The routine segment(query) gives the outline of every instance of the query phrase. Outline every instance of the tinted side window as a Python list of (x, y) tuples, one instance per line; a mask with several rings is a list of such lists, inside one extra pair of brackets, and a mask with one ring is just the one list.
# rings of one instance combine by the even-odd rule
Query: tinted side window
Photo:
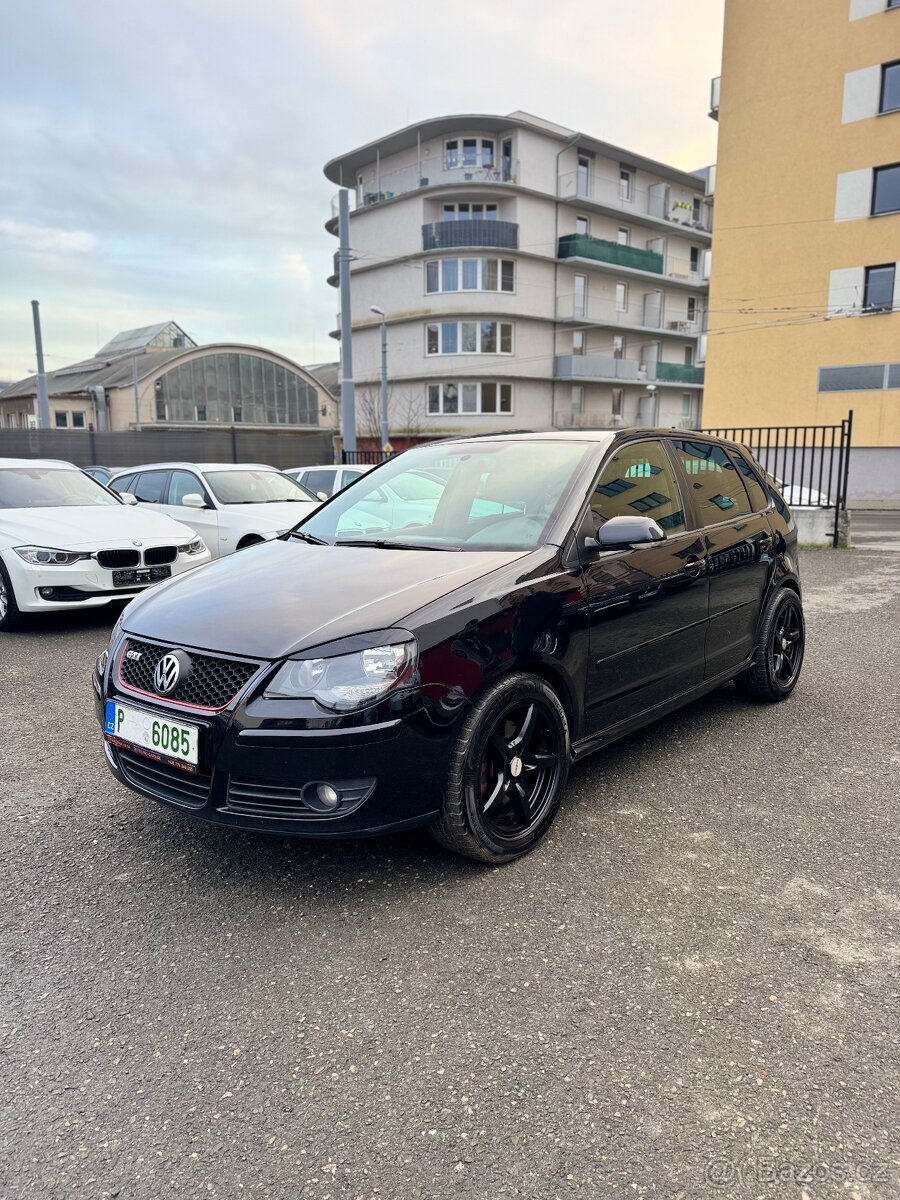
[(347, 487), (351, 483), (362, 477), (364, 472), (353, 470), (349, 470), (345, 469), (342, 473), (341, 489)]
[(749, 514), (751, 510), (747, 494), (737, 471), (722, 447), (697, 440), (677, 440), (673, 444), (684, 468), (697, 510), (701, 526), (714, 525), (731, 518)]
[(157, 503), (161, 502), (163, 486), (169, 473), (163, 471), (142, 472), (138, 477), (136, 484), (132, 490), (139, 502)]
[(135, 475), (127, 475), (119, 478), (109, 484), (110, 488), (119, 494), (130, 491), (133, 483), (135, 479)]
[(623, 445), (619, 448), (603, 469), (591, 500), (591, 508), (603, 522), (615, 516), (643, 514), (657, 521), (660, 526), (668, 532), (683, 530), (685, 526), (683, 507), (676, 479), (662, 444), (654, 440)]
[(167, 503), (174, 505), (182, 505), (184, 496), (190, 494), (198, 494), (202, 496), (205, 502), (210, 503), (200, 480), (191, 473), (186, 471), (176, 470), (171, 475), (168, 491)]
[(768, 507), (768, 500), (765, 493), (754, 472), (742, 454), (732, 450), (731, 455), (734, 460), (748, 492), (752, 506), (754, 511), (760, 511)]
[(303, 485), (315, 494), (321, 491), (330, 497), (333, 491), (337, 472), (330, 470), (315, 470), (307, 473), (302, 479)]

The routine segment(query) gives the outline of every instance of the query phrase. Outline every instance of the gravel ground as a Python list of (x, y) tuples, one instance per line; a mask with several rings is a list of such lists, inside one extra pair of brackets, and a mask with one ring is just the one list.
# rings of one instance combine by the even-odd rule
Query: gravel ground
[(120, 788), (104, 768), (86, 674), (114, 619), (81, 615), (0, 639), (2, 957), (0, 1187), (1, 1197), (236, 1197), (409, 1200), (420, 1197), (720, 1196), (893, 1197), (900, 1195), (900, 888), (897, 862), (900, 689), (900, 555), (867, 549), (804, 555), (810, 650), (796, 696), (780, 707), (752, 707), (729, 687), (575, 768), (561, 816), (540, 851), (510, 866), (491, 870), (449, 857), (422, 834), (346, 844), (291, 842), (198, 826)]

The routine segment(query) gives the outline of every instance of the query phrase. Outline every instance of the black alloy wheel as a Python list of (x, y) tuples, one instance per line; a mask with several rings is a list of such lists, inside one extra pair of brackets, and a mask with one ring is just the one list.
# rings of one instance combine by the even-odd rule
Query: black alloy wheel
[(805, 652), (805, 622), (800, 598), (792, 589), (782, 588), (770, 601), (760, 625), (753, 665), (734, 680), (739, 691), (752, 699), (771, 702), (777, 702), (787, 698), (798, 682)]
[(546, 832), (558, 811), (568, 771), (569, 739), (565, 713), (556, 694), (542, 679), (519, 673), (495, 684), (474, 706), (459, 736), (453, 758), (443, 809), (432, 833), (444, 845), (471, 858), (489, 862), (507, 861), (529, 851)]

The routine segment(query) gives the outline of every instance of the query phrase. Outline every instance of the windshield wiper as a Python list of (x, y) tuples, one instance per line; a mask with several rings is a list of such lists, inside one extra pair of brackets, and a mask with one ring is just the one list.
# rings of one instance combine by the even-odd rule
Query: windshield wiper
[(331, 545), (325, 540), (317, 537), (301, 530), (293, 530), (288, 533), (289, 538), (293, 538), (317, 545)]
[(434, 550), (452, 552), (460, 552), (462, 547), (442, 545), (434, 545), (405, 542), (398, 542), (382, 539), (338, 539), (334, 544), (338, 546), (365, 547), (384, 549), (395, 549), (421, 551), (427, 551)]

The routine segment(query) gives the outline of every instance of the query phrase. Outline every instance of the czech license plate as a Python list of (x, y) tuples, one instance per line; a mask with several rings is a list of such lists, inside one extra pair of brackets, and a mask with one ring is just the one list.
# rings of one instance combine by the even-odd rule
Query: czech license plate
[(155, 582), (171, 577), (171, 566), (159, 566), (150, 568), (128, 569), (115, 570), (112, 574), (113, 587), (122, 587)]
[(165, 758), (196, 767), (198, 763), (199, 728), (142, 711), (114, 701), (106, 701), (104, 732), (111, 740), (127, 743), (155, 758)]

